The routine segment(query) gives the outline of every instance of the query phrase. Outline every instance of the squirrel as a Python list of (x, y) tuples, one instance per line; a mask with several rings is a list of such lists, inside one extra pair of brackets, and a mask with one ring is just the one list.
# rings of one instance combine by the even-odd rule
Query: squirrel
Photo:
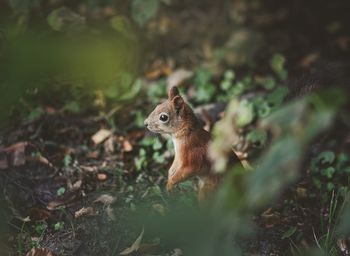
[[(168, 191), (172, 190), (175, 185), (196, 176), (199, 178), (198, 191), (198, 197), (199, 201), (203, 201), (211, 193), (215, 191), (222, 177), (222, 174), (213, 173), (210, 159), (208, 156), (208, 147), (211, 140), (211, 135), (208, 131), (204, 130), (200, 122), (189, 105), (184, 100), (179, 93), (178, 88), (175, 86), (168, 91), (168, 99), (164, 102), (158, 105), (149, 115), (144, 122), (145, 126), (152, 132), (171, 135), (175, 151), (175, 155), (174, 160), (168, 172), (168, 178), (166, 187)], [(239, 162), (238, 158), (232, 151), (235, 162)]]

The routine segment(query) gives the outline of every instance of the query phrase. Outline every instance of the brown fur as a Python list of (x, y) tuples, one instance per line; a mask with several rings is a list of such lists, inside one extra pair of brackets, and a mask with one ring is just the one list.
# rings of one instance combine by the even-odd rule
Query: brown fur
[[(164, 134), (170, 134), (174, 142), (175, 154), (174, 160), (169, 170), (168, 176), (167, 189), (170, 190), (177, 184), (186, 180), (194, 176), (199, 176), (203, 183), (199, 187), (199, 199), (202, 200), (212, 191), (216, 188), (220, 180), (219, 176), (211, 173), (211, 165), (207, 155), (208, 147), (211, 137), (210, 133), (203, 129), (189, 105), (187, 105), (179, 94), (177, 87), (174, 87), (169, 90), (168, 99), (167, 101), (157, 106), (145, 121), (145, 124), (151, 131)], [(169, 120), (165, 123), (160, 120), (161, 114), (169, 116)]]

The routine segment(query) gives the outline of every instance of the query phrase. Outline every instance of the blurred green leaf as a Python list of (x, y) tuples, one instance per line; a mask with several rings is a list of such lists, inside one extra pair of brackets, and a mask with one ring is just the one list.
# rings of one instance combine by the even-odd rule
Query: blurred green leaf
[(285, 69), (285, 61), (286, 63), (285, 57), (281, 54), (274, 54), (270, 62), (271, 67), (274, 72), (278, 75), (280, 79), (284, 80), (287, 78), (288, 74), (288, 73)]
[(325, 176), (329, 179), (332, 179), (335, 172), (335, 168), (333, 167), (326, 167), (328, 168), (322, 169), (321, 174)]
[(34, 109), (29, 113), (28, 118), (29, 120), (33, 120), (38, 118), (42, 116), (45, 113), (42, 107), (38, 107)]
[(72, 160), (72, 157), (68, 154), (64, 156), (63, 163), (65, 167), (69, 166), (72, 162), (73, 158)]
[(265, 144), (267, 140), (267, 135), (266, 131), (260, 130), (253, 130), (249, 132), (246, 137), (249, 142), (256, 146), (260, 147), (264, 145), (266, 145)]
[(239, 104), (239, 109), (237, 110), (237, 114), (236, 125), (239, 127), (243, 127), (249, 124), (254, 120), (255, 114), (254, 110), (253, 103), (246, 100), (242, 100)]
[(153, 150), (157, 151), (161, 149), (163, 147), (163, 143), (161, 142), (159, 138), (155, 138), (153, 142)]
[(159, 6), (159, 0), (146, 0), (148, 1), (140, 0), (132, 0), (131, 3), (131, 13), (132, 17), (137, 24), (142, 27), (143, 26), (152, 18), (157, 14)]
[(66, 191), (67, 190), (63, 187), (60, 187), (57, 191), (57, 196), (62, 196)]
[(208, 83), (209, 84), (212, 77), (211, 71), (209, 69), (200, 67), (202, 68), (199, 68), (195, 71), (194, 82), (197, 87), (206, 87)]
[(318, 155), (316, 159), (316, 161), (322, 164), (332, 164), (334, 161), (335, 160), (335, 156), (334, 152), (330, 151), (324, 151)]
[(85, 18), (66, 7), (62, 7), (60, 8), (55, 10), (50, 13), (48, 17), (48, 23), (53, 30), (58, 31), (77, 31), (82, 30), (85, 24)]
[(291, 227), (284, 233), (283, 234), (281, 238), (282, 239), (290, 238), (297, 230), (297, 228), (295, 227)]

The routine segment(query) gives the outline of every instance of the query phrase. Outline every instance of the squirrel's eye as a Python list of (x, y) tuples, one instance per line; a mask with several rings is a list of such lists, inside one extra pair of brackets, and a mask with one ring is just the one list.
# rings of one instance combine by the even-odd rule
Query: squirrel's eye
[(167, 114), (163, 113), (161, 115), (160, 113), (159, 120), (164, 123), (168, 121), (169, 118)]

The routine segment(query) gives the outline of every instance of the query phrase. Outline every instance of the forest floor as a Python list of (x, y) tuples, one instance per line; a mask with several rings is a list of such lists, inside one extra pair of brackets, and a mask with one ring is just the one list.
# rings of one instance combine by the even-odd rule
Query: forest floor
[[(37, 245), (59, 255), (116, 255), (132, 245), (142, 231), (141, 226), (131, 221), (129, 213), (147, 203), (153, 212), (162, 216), (172, 195), (165, 192), (166, 171), (172, 159), (171, 149), (164, 138), (152, 139), (141, 125), (145, 114), (153, 109), (155, 101), (147, 96), (113, 113), (115, 124), (108, 119), (100, 116), (98, 112), (73, 114), (49, 105), (41, 106), (42, 112), (38, 115), (21, 120), (0, 136), (0, 171), (1, 205), (4, 209), (9, 231), (5, 238), (0, 240), (0, 246), (9, 249), (13, 255), (24, 255)], [(291, 75), (308, 70), (315, 62), (325, 60), (349, 60), (350, 41), (348, 27), (342, 27), (348, 20), (346, 9), (340, 4), (330, 3), (315, 10), (318, 1), (285, 3), (278, 1), (267, 1), (262, 7), (239, 1), (240, 4), (231, 9), (221, 6), (207, 4), (204, 8), (194, 4), (163, 7), (156, 19), (148, 24), (143, 35), (145, 42), (145, 63), (142, 77), (149, 86), (181, 70), (187, 74), (194, 73), (198, 66), (207, 65), (213, 68), (216, 77), (222, 76), (226, 70), (254, 56), (255, 66), (249, 71), (258, 74), (269, 69), (269, 60), (274, 53), (283, 53), (287, 60), (287, 67)], [(297, 226), (299, 236), (294, 241), (307, 246), (313, 239), (313, 230), (318, 229), (320, 212), (327, 211), (328, 206), (313, 202), (307, 195), (313, 189), (309, 178), (305, 175), (281, 196), (279, 201), (253, 216), (258, 227), (255, 236), (244, 242), (244, 255), (287, 255), (291, 247), (291, 238)], [(138, 248), (138, 255), (181, 255), (181, 248), (164, 247), (155, 237), (146, 237)], [(192, 187), (184, 185), (175, 192), (190, 203), (196, 202)], [(240, 75), (246, 72), (248, 68), (238, 68), (236, 72)], [(205, 104), (195, 103), (196, 108), (214, 102), (210, 99)], [(230, 22), (233, 18), (238, 25), (234, 28)], [(184, 79), (183, 73), (178, 77), (172, 79)], [(142, 115), (134, 109), (142, 109)], [(189, 98), (194, 97), (189, 89)], [(132, 250), (123, 255), (132, 255)]]

